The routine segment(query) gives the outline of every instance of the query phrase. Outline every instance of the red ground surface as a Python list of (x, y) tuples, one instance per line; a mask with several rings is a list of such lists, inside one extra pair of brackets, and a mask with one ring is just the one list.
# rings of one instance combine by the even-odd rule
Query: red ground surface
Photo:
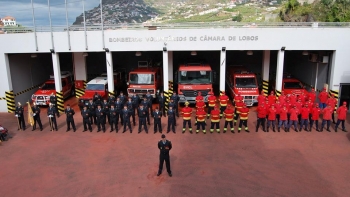
[[(61, 116), (58, 120), (59, 132), (50, 132), (48, 120), (43, 112), (41, 116), (44, 126), (44, 131), (32, 131), (29, 127), (24, 131), (17, 131), (17, 123), (13, 114), (0, 113), (1, 124), (9, 129), (12, 137), (0, 146), (1, 155), (0, 160), (0, 178), (1, 196), (33, 196), (37, 197), (46, 196), (54, 197), (71, 196), (123, 196), (127, 197), (142, 196), (265, 196), (331, 196), (349, 196), (350, 190), (348, 183), (350, 176), (350, 135), (341, 131), (336, 134), (332, 128), (332, 133), (326, 132), (319, 133), (314, 130), (310, 133), (304, 132), (277, 133), (269, 132), (233, 133), (193, 134), (187, 133), (181, 135), (181, 126), (177, 126), (177, 134), (169, 133), (166, 137), (172, 141), (171, 162), (173, 177), (169, 177), (165, 170), (161, 176), (157, 178), (158, 160), (159, 152), (157, 148), (157, 142), (160, 138), (160, 134), (153, 134), (153, 122), (149, 134), (143, 133), (137, 135), (137, 129), (133, 128), (133, 133), (110, 133), (108, 125), (106, 133), (97, 133), (95, 126), (93, 132), (82, 132), (81, 118), (78, 113), (75, 117), (77, 132), (66, 132), (65, 115)], [(250, 113), (249, 126), (252, 132), (256, 122), (255, 113)], [(70, 99), (69, 103), (76, 108), (76, 99)], [(163, 128), (167, 120), (163, 118)], [(177, 123), (182, 124), (181, 116)], [(350, 130), (349, 120), (346, 127)]]

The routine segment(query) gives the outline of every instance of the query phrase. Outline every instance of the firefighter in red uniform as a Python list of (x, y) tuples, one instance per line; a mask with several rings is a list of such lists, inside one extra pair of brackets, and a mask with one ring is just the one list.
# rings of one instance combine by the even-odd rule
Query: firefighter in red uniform
[(331, 115), (333, 112), (333, 108), (332, 110), (331, 106), (328, 105), (327, 107), (322, 110), (323, 118), (321, 128), (321, 132), (322, 132), (325, 125), (327, 122), (327, 131), (329, 131), (330, 133), (329, 126), (330, 128), (331, 119)]
[(232, 133), (234, 133), (233, 120), (234, 114), (234, 110), (233, 110), (231, 105), (227, 105), (227, 107), (223, 113), (224, 113), (225, 122), (224, 131), (222, 132), (226, 133), (228, 124), (230, 124), (230, 129)]
[(206, 123), (205, 121), (206, 117), (206, 113), (203, 108), (198, 108), (197, 112), (196, 113), (196, 118), (197, 124), (196, 122), (197, 126), (196, 133), (199, 133), (200, 127), (202, 127), (202, 131), (205, 135), (206, 134), (206, 130), (205, 129)]
[(237, 93), (239, 94), (235, 95), (234, 99), (234, 103), (236, 103), (239, 99), (242, 103), (244, 99), (243, 96), (242, 97), (240, 93)]
[(236, 126), (238, 118), (240, 115), (241, 111), (240, 111), (243, 107), (243, 105), (245, 105), (241, 100), (237, 100), (235, 103), (235, 113), (234, 122), (234, 126)]
[(270, 105), (275, 104), (276, 98), (276, 97), (273, 91), (271, 91), (269, 96), (268, 97), (268, 98)]
[(267, 128), (267, 132), (269, 132), (269, 128), (272, 123), (273, 132), (275, 132), (275, 125), (276, 119), (277, 109), (276, 111), (275, 106), (273, 103), (268, 111), (268, 117)]
[(287, 96), (286, 103), (283, 105), (285, 105), (288, 111), (287, 114), (287, 122), (288, 124), (290, 119), (290, 115), (289, 111), (292, 107), (292, 103), (291, 105), (290, 100)]
[(243, 104), (243, 108), (241, 109), (240, 110), (240, 121), (238, 129), (238, 132), (239, 134), (242, 128), (242, 124), (245, 128), (245, 131), (248, 132), (249, 132), (248, 127), (248, 122), (247, 124), (249, 112), (249, 108), (247, 108), (246, 104)]
[(227, 106), (229, 99), (229, 98), (225, 93), (224, 91), (220, 97), (219, 96), (220, 108), (220, 119), (223, 115), (223, 111), (224, 112)]
[(265, 106), (265, 105), (263, 102), (259, 107), (258, 105), (256, 112), (257, 110), (257, 116), (258, 120), (257, 118), (256, 132), (258, 132), (258, 129), (260, 125), (262, 125), (263, 131), (266, 132), (265, 127), (265, 123), (267, 112)]
[(211, 96), (208, 97), (208, 107), (209, 105), (207, 115), (207, 119), (209, 119), (209, 117), (211, 113), (211, 112), (214, 108), (216, 104), (216, 100), (217, 100), (214, 94), (212, 93), (214, 92), (211, 92), (207, 93)]
[(315, 89), (312, 89), (311, 92), (308, 93), (308, 97), (309, 101), (312, 101), (310, 102), (314, 103), (316, 99), (316, 94)]
[(182, 109), (183, 121), (183, 129), (182, 133), (184, 133), (186, 129), (186, 123), (188, 123), (189, 131), (191, 133), (192, 133), (191, 118), (192, 110), (189, 106), (188, 108), (189, 102), (186, 101), (185, 103), (185, 107)]
[(311, 123), (312, 112), (313, 106), (314, 108), (314, 104), (309, 98), (305, 104), (307, 104), (309, 109), (309, 123)]
[(337, 132), (337, 129), (341, 121), (342, 125), (342, 131), (347, 132), (345, 129), (345, 127), (344, 123), (346, 119), (347, 112), (348, 110), (346, 105), (348, 104), (345, 102), (344, 101), (342, 106), (338, 108), (337, 112), (338, 116), (337, 122), (335, 128), (335, 132)]
[(261, 103), (265, 103), (266, 97), (263, 90), (262, 92), (261, 90), (261, 94), (257, 97), (258, 105), (261, 105)]
[(301, 121), (299, 129), (300, 133), (302, 131), (302, 127), (304, 126), (304, 130), (307, 131), (308, 131), (308, 122), (310, 111), (308, 105), (309, 104), (305, 104), (300, 111), (301, 117)]
[(328, 105), (332, 107), (330, 108), (333, 109), (332, 117), (333, 123), (333, 124), (337, 123), (335, 121), (334, 114), (336, 111), (335, 106), (336, 108), (337, 103), (337, 99), (333, 97), (336, 95), (332, 94), (331, 93), (331, 98), (328, 98), (328, 99), (326, 103), (328, 107)]
[(198, 94), (195, 99), (196, 103), (200, 101), (204, 101), (203, 95), (202, 97), (200, 90), (199, 92), (198, 90)]
[(220, 132), (220, 112), (217, 106), (215, 106), (213, 110), (211, 112), (211, 127), (210, 132), (213, 133), (214, 129), (214, 125), (216, 128), (216, 130), (219, 134)]
[(282, 92), (281, 90), (281, 94), (278, 98), (279, 101), (282, 107), (284, 105), (286, 101), (286, 97), (283, 90)]
[(297, 107), (296, 105), (292, 105), (294, 106), (289, 110), (290, 118), (289, 122), (288, 131), (288, 133), (290, 129), (292, 124), (294, 125), (294, 128), (297, 133), (298, 131), (297, 124), (298, 120), (298, 116), (300, 112)]
[(293, 91), (292, 95), (289, 96), (290, 102), (293, 106), (297, 101), (297, 97)]
[(311, 112), (312, 115), (310, 123), (310, 130), (308, 131), (311, 131), (314, 121), (315, 123), (316, 131), (320, 132), (318, 131), (320, 131), (318, 126), (319, 126), (318, 122), (321, 111), (320, 107), (319, 109), (319, 105), (320, 104), (316, 103), (315, 102), (314, 107), (312, 110), (312, 114)]
[[(206, 105), (204, 101), (203, 100), (200, 100), (196, 101), (196, 106), (197, 112), (200, 108), (201, 109), (205, 112), (204, 108), (205, 108)], [(197, 125), (197, 118), (195, 122)]]
[[(301, 99), (297, 99), (299, 100), (294, 104), (297, 108), (299, 111), (300, 113), (302, 106), (303, 108), (303, 102), (302, 104)], [(298, 124), (302, 123), (301, 122), (301, 115), (299, 112), (298, 117)]]
[(280, 119), (278, 125), (278, 132), (280, 132), (280, 129), (282, 125), (283, 124), (285, 132), (287, 132), (288, 128), (288, 110), (286, 105), (283, 105), (283, 106), (280, 111)]
[(323, 90), (318, 96), (320, 104), (320, 108), (323, 109), (326, 107), (326, 103), (328, 98), (328, 93), (326, 92), (326, 88), (323, 88)]
[(305, 104), (307, 97), (308, 96), (304, 94), (304, 92), (303, 90), (299, 96), (299, 98), (303, 104)]
[(280, 111), (282, 107), (282, 106), (279, 100), (280, 97), (276, 99), (276, 103), (274, 104), (276, 111), (276, 120), (277, 120), (276, 124), (278, 125), (280, 118)]

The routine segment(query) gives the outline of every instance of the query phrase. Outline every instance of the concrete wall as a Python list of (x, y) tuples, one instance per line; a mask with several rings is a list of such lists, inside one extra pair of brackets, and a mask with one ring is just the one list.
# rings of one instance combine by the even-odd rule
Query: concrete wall
[[(301, 28), (232, 28), (182, 29), (146, 30), (113, 30), (105, 31), (105, 47), (113, 52), (120, 51), (162, 51), (163, 47), (167, 47), (167, 51), (219, 51), (223, 46), (228, 51), (253, 50), (271, 50), (271, 64), (273, 68), (275, 59), (273, 51), (279, 51), (283, 45), (288, 50), (315, 50), (317, 51), (322, 50), (335, 51), (332, 59), (329, 79), (330, 89), (338, 90), (340, 83), (350, 83), (350, 68), (348, 64), (350, 44), (350, 39), (346, 39), (350, 33), (350, 28), (311, 28), (307, 27)], [(85, 41), (85, 35), (83, 31), (70, 32), (70, 39), (65, 32), (53, 32), (54, 44), (54, 48), (56, 52), (101, 52), (101, 57), (97, 54), (96, 59), (89, 53), (87, 64), (91, 64), (96, 68), (89, 71), (91, 73), (100, 72), (105, 70), (105, 57), (101, 31), (95, 31), (87, 32), (87, 44)], [(35, 38), (34, 33), (14, 34), (6, 34), (0, 35), (0, 41), (5, 47), (0, 48), (0, 69), (8, 71), (5, 54), (18, 53), (47, 53), (52, 49), (50, 32), (38, 32), (37, 37), (38, 51), (36, 51)], [(0, 76), (5, 80), (5, 84), (0, 85), (0, 97), (4, 97), (6, 92), (12, 85), (6, 81), (10, 81), (7, 72), (2, 72)], [(6, 101), (0, 100), (0, 111), (6, 111)], [(71, 50), (69, 50), (68, 43), (69, 38), (71, 43)], [(118, 59), (114, 62), (118, 66)]]
[[(25, 90), (33, 86), (38, 85), (46, 81), (51, 76), (49, 75), (53, 73), (52, 68), (52, 64), (51, 53), (45, 54), (38, 54), (36, 58), (31, 58), (31, 54), (9, 54), (10, 69), (12, 81), (13, 90), (15, 94)], [(38, 88), (34, 89), (19, 95), (15, 97), (16, 103), (21, 101), (22, 105), (26, 102), (31, 100), (31, 96)]]

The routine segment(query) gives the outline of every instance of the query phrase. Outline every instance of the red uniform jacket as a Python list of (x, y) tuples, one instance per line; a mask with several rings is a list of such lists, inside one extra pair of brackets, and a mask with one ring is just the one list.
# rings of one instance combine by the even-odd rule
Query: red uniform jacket
[(247, 108), (243, 108), (239, 111), (241, 111), (240, 115), (240, 119), (243, 120), (247, 120), (248, 119), (249, 109)]
[(310, 113), (311, 113), (314, 106), (314, 103), (313, 103), (309, 101), (305, 104), (307, 104), (310, 111)]
[(269, 95), (268, 98), (268, 100), (270, 104), (274, 104), (276, 100), (276, 96), (274, 95)]
[(303, 107), (300, 112), (301, 114), (301, 118), (304, 119), (308, 119), (309, 117), (309, 112), (310, 114), (309, 108), (305, 107)]
[(222, 95), (219, 97), (220, 105), (221, 106), (227, 106), (229, 99), (230, 98), (226, 95)]
[(329, 98), (326, 103), (328, 105), (332, 107), (330, 108), (334, 110), (337, 103), (337, 100), (334, 98)]
[(289, 102), (287, 102), (283, 105), (285, 105), (288, 111), (289, 113), (289, 111), (292, 107), (292, 104)]
[(322, 91), (319, 95), (318, 97), (320, 102), (322, 103), (326, 103), (328, 98), (328, 93), (326, 91)]
[(243, 96), (238, 96), (238, 95), (234, 97), (234, 101), (235, 103), (239, 100), (243, 102), (243, 98), (244, 100)]
[(281, 111), (282, 105), (280, 103), (276, 103), (275, 105), (276, 113), (279, 114), (280, 114), (280, 109)]
[(201, 96), (198, 95), (195, 100), (197, 101), (195, 102), (202, 101), (204, 100), (203, 96), (199, 95)]
[(265, 106), (258, 106), (257, 109), (257, 114), (258, 118), (266, 118), (267, 112)]
[(331, 120), (331, 116), (333, 112), (334, 111), (330, 108), (326, 107), (326, 108), (322, 110), (323, 116), (323, 120)]
[(241, 109), (243, 108), (244, 103), (242, 102), (238, 102), (234, 104), (236, 104), (236, 111), (238, 114), (241, 113)]
[(314, 107), (312, 110), (312, 115), (311, 119), (314, 120), (318, 120), (319, 118), (320, 112), (321, 114), (321, 109), (317, 107)]
[(307, 97), (308, 96), (304, 94), (300, 94), (299, 97), (300, 98), (302, 103), (304, 104), (306, 101)]
[(296, 105), (297, 109), (300, 111), (302, 107), (303, 103), (298, 101), (299, 102), (297, 102), (293, 105)]
[(312, 92), (311, 91), (308, 95), (308, 99), (313, 103), (315, 102), (316, 98), (316, 94)]
[(290, 95), (289, 100), (290, 98), (290, 103), (294, 105), (296, 103), (297, 99), (296, 95)]
[(297, 108), (293, 108), (289, 110), (290, 116), (290, 120), (295, 121), (299, 120), (298, 119), (298, 115), (300, 112)]
[(198, 109), (199, 108), (203, 108), (204, 109), (206, 105), (205, 105), (204, 101), (200, 101), (196, 102), (196, 108)]
[(259, 95), (257, 99), (258, 103), (259, 106), (261, 103), (265, 103), (266, 97), (263, 95)]
[(283, 107), (280, 111), (280, 120), (287, 120), (287, 116), (288, 110), (287, 108), (284, 109)]
[(347, 111), (348, 111), (347, 107), (343, 106), (342, 106), (338, 108), (337, 112), (338, 116), (338, 120), (345, 120), (346, 119)]
[(225, 120), (228, 121), (232, 121), (234, 116), (234, 111), (231, 107), (230, 109), (225, 109), (224, 112)]
[(190, 120), (191, 118), (192, 109), (189, 107), (185, 107), (182, 109), (183, 119), (186, 120)]
[(276, 116), (277, 110), (275, 108), (271, 108), (269, 109), (268, 120), (276, 120)]
[(216, 97), (213, 95), (212, 95), (208, 97), (208, 103), (209, 107), (214, 107), (216, 102)]
[(215, 109), (211, 111), (211, 122), (219, 122), (220, 120), (220, 111), (219, 110), (215, 110)]
[(202, 111), (197, 111), (196, 113), (197, 121), (200, 122), (204, 122), (207, 114), (206, 113), (204, 110)]
[(283, 105), (286, 101), (286, 96), (284, 95), (280, 95), (279, 98), (280, 104)]

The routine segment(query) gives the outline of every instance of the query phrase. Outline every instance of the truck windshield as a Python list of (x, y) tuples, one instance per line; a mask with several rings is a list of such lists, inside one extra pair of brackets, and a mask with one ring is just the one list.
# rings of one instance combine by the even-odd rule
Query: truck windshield
[(105, 89), (105, 88), (104, 84), (87, 84), (86, 90), (99, 90), (104, 91)]
[(53, 83), (45, 83), (42, 87), (41, 89), (44, 90), (55, 90), (55, 84)]
[(154, 84), (154, 74), (130, 74), (130, 78), (129, 83), (132, 84)]
[(235, 80), (236, 82), (235, 87), (238, 88), (255, 88), (257, 87), (256, 82), (256, 78), (252, 77), (253, 78), (236, 78)]
[(303, 89), (303, 85), (299, 82), (285, 82), (284, 84), (284, 88), (287, 89)]
[(180, 71), (179, 74), (179, 83), (190, 83), (197, 84), (208, 83), (212, 83), (212, 72), (210, 71)]

